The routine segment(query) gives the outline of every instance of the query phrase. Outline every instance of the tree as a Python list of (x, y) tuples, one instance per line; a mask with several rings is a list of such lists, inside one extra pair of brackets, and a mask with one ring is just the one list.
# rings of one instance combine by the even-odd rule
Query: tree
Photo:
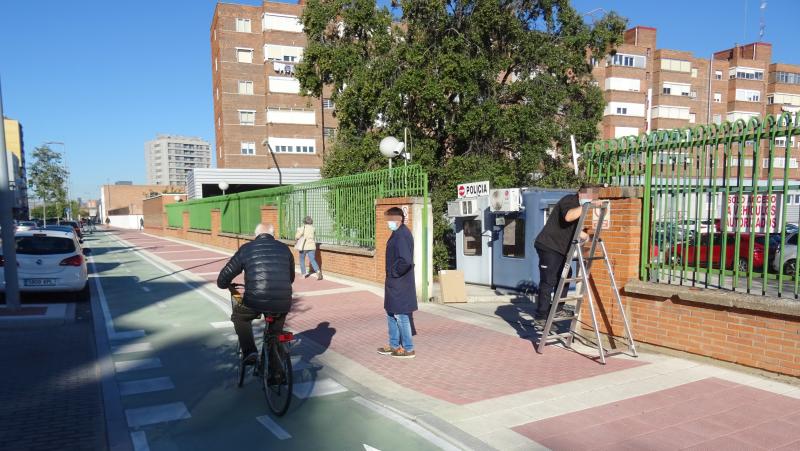
[[(339, 129), (335, 143), (325, 159), (323, 174), (329, 177), (385, 167), (386, 163), (377, 151), (377, 142), (386, 135), (402, 136), (407, 128), (413, 140), (413, 159), (429, 172), (437, 238), (444, 238), (449, 230), (444, 214), (447, 200), (453, 199), (458, 182), (488, 180), (495, 186), (569, 186), (579, 183), (568, 164), (570, 134), (580, 143), (595, 140), (604, 105), (602, 91), (593, 83), (591, 58), (601, 59), (621, 41), (626, 21), (612, 12), (589, 26), (566, 0), (399, 0), (400, 23), (394, 22), (390, 11), (369, 0), (309, 0), (302, 19), (309, 41), (297, 71), (303, 93), (320, 97), (326, 84), (331, 87)], [(439, 268), (446, 264), (447, 252), (443, 239), (436, 239), (434, 260)]]
[[(45, 204), (49, 203), (53, 203), (60, 207), (66, 205), (66, 194), (65, 183), (68, 174), (62, 163), (62, 156), (48, 147), (46, 144), (42, 146), (34, 149), (33, 156), (34, 160), (29, 173), (29, 180), (35, 195), (41, 199)], [(63, 211), (57, 208), (56, 212), (58, 217), (63, 216)]]

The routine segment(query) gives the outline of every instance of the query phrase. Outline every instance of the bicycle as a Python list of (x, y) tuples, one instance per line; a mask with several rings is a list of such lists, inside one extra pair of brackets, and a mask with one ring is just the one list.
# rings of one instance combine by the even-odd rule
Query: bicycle
[[(257, 360), (253, 366), (253, 375), (261, 378), (262, 388), (269, 408), (277, 416), (283, 416), (288, 410), (293, 392), (293, 376), (290, 352), (286, 344), (293, 340), (293, 333), (286, 331), (282, 331), (278, 334), (270, 333), (269, 325), (275, 321), (276, 316), (268, 313), (261, 313), (264, 317), (266, 324), (262, 334), (262, 345)], [(231, 295), (231, 305), (233, 310), (242, 305), (242, 295), (238, 288), (243, 288), (243, 284), (232, 284), (229, 288)], [(244, 362), (240, 345), (236, 351), (239, 363), (238, 388), (243, 386), (248, 364)], [(271, 374), (268, 356), (271, 356), (275, 365), (275, 374)]]

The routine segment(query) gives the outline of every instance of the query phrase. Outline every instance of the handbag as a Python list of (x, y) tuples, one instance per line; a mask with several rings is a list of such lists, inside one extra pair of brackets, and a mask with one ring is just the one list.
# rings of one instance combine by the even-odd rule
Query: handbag
[(305, 224), (303, 227), (303, 238), (302, 245), (300, 241), (301, 240), (296, 240), (294, 247), (297, 251), (302, 251), (306, 241), (306, 239), (304, 235), (305, 229)]

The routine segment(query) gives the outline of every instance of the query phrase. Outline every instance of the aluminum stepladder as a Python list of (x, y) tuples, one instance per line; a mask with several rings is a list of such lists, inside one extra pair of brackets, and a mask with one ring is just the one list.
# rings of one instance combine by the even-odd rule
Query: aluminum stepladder
[[(567, 256), (549, 313), (540, 339), (536, 348), (538, 353), (542, 353), (547, 342), (551, 340), (563, 340), (567, 347), (571, 347), (576, 331), (584, 298), (588, 301), (594, 331), (596, 336), (599, 359), (602, 364), (606, 364), (606, 357), (612, 355), (603, 347), (598, 324), (594, 298), (588, 282), (593, 261), (603, 259), (607, 269), (616, 303), (622, 316), (626, 339), (628, 343), (628, 350), (634, 358), (638, 356), (625, 310), (621, 300), (612, 267), (601, 234), (610, 203), (609, 201), (601, 201), (600, 205), (589, 203), (583, 205), (582, 210)], [(591, 237), (588, 256), (584, 256), (583, 244), (580, 240), (580, 235), (588, 215), (593, 214), (594, 210), (599, 210), (598, 220), (594, 233)], [(555, 317), (558, 307), (570, 301), (576, 301), (575, 309), (573, 314), (565, 317)], [(566, 321), (570, 322), (569, 330), (562, 333), (550, 333), (553, 326)], [(563, 296), (564, 288), (573, 282), (580, 282), (574, 293)], [(577, 274), (572, 277), (568, 277), (573, 261), (577, 262)], [(599, 244), (602, 256), (595, 255)]]

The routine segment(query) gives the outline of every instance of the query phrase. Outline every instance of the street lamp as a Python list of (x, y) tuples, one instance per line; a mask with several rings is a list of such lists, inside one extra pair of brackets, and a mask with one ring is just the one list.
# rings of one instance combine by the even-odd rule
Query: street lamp
[(266, 147), (268, 151), (271, 155), (279, 176), (279, 186), (282, 186), (282, 175), (280, 167), (278, 163), (275, 155), (272, 148), (269, 143), (267, 138), (266, 140), (266, 138), (262, 141), (262, 145)]
[(219, 183), (218, 186), (223, 193), (223, 196), (226, 195), (226, 191), (229, 187), (229, 185), (227, 182), (223, 181)]
[(181, 196), (179, 195), (174, 195), (173, 198), (175, 202), (180, 202), (181, 200)]
[(68, 211), (67, 219), (72, 221), (72, 214), (70, 200), (70, 186), (69, 188), (70, 180), (69, 171), (67, 162), (66, 153), (66, 146), (64, 142), (58, 141), (48, 141), (43, 144), (48, 145), (52, 144), (55, 145), (61, 145), (63, 149), (63, 153), (64, 157), (63, 165), (66, 173), (66, 186), (67, 208), (67, 213)]
[(396, 138), (392, 136), (387, 136), (380, 141), (379, 148), (381, 154), (385, 157), (389, 159), (389, 168), (392, 169), (392, 160), (396, 157), (402, 155), (405, 148), (405, 143), (401, 142)]

